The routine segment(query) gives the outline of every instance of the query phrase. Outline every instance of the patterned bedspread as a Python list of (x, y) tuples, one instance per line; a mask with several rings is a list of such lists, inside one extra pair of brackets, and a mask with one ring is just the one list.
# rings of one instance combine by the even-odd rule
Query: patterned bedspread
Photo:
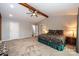
[(40, 38), (44, 38), (44, 39), (55, 43), (61, 45), (65, 43), (65, 37), (62, 35), (53, 35), (44, 34), (37, 36)]

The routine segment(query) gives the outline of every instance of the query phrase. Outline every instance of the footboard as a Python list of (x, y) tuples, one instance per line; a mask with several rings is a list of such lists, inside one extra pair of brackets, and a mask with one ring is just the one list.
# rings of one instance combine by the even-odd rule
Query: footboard
[(64, 49), (65, 44), (63, 44), (57, 43), (48, 39), (44, 38), (38, 37), (38, 41), (51, 47), (59, 51), (63, 51)]

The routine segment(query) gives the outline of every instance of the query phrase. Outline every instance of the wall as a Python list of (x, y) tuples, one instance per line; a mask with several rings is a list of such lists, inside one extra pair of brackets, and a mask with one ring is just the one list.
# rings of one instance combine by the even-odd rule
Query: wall
[[(18, 39), (30, 37), (32, 36), (32, 24), (28, 22), (19, 20), (11, 19), (2, 19), (2, 40), (5, 41), (12, 40), (10, 36), (10, 23), (18, 23), (19, 25), (19, 37), (17, 38), (15, 34), (15, 39)], [(15, 28), (13, 30), (17, 27), (15, 25)]]
[[(15, 39), (23, 38), (31, 37), (32, 35), (32, 24), (28, 22), (24, 21), (17, 20), (13, 19), (2, 19), (2, 39), (3, 41), (12, 40), (11, 38), (10, 40), (10, 30), (9, 25), (10, 27), (9, 23), (12, 22), (19, 23), (19, 30), (20, 28), (19, 33), (19, 37), (17, 38), (15, 36)], [(42, 20), (44, 21), (39, 22), (38, 26), (39, 24), (39, 34), (43, 33), (42, 32), (42, 26), (46, 26), (48, 28), (46, 29), (59, 30), (65, 30), (65, 27), (68, 25), (70, 25), (74, 23), (75, 25), (77, 16), (52, 16), (54, 17), (49, 17), (49, 18)]]
[(39, 23), (39, 34), (43, 33), (42, 32), (42, 26), (46, 26), (49, 31), (49, 29), (56, 30), (65, 30), (66, 26), (74, 24), (76, 24), (77, 16), (75, 15), (68, 15), (64, 16), (56, 16), (50, 17), (47, 19), (45, 19)]

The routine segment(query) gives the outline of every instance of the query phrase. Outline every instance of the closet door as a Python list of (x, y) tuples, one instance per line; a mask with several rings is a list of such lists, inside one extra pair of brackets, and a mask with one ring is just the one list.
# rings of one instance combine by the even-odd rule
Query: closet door
[(0, 41), (1, 39), (1, 18), (2, 18), (0, 13)]
[(76, 50), (79, 54), (79, 9), (78, 7), (78, 11), (77, 20), (77, 35), (76, 46)]

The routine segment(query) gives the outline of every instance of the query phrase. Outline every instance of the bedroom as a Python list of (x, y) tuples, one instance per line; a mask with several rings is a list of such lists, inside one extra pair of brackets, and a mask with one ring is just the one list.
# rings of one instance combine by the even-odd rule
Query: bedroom
[[(79, 48), (78, 46), (76, 46), (76, 43), (78, 43), (78, 42), (76, 42), (77, 41), (77, 16), (78, 16), (78, 7), (79, 7), (79, 4), (78, 3), (66, 3), (66, 4), (63, 4), (63, 3), (55, 3), (54, 5), (53, 3), (25, 3), (28, 4), (27, 7), (22, 4), (19, 4), (19, 3), (0, 3), (0, 14), (1, 14), (1, 17), (0, 18), (1, 18), (2, 23), (0, 24), (1, 26), (0, 28), (1, 28), (1, 41), (0, 41), (2, 44), (1, 45), (4, 45), (3, 51), (5, 51), (5, 49), (4, 48), (6, 48), (6, 50), (7, 52), (6, 53), (3, 53), (2, 52), (0, 53), (1, 55), (8, 55), (8, 56), (11, 56), (12, 55), (12, 56), (19, 56), (20, 55), (20, 56), (30, 56), (30, 55), (32, 56), (35, 55), (35, 56), (44, 56), (45, 55), (46, 56), (47, 55), (47, 56), (53, 56), (56, 55), (57, 56), (57, 55), (60, 55), (61, 56), (61, 55), (64, 55), (65, 56), (65, 55), (70, 55), (71, 56), (71, 55), (73, 56), (73, 55), (79, 55), (76, 51), (76, 50), (79, 50), (78, 48)], [(40, 36), (42, 36), (42, 34), (45, 34), (45, 40), (47, 39), (48, 40), (48, 42), (47, 41), (44, 41), (42, 40), (41, 42), (38, 42), (39, 40), (38, 40)], [(64, 45), (62, 44), (63, 45), (63, 48), (61, 49), (62, 46), (60, 44), (62, 43), (61, 40), (58, 40), (59, 39), (59, 36), (62, 39), (62, 38), (65, 38), (62, 41), (64, 41)], [(56, 44), (53, 44), (55, 47), (50, 47), (50, 42), (51, 42), (50, 40), (54, 41), (54, 43), (56, 42)], [(55, 40), (53, 40), (51, 35), (55, 35), (55, 36), (53, 36), (53, 37)], [(28, 7), (28, 5), (30, 5), (30, 7)], [(60, 47), (58, 46), (58, 44), (60, 45)], [(55, 36), (58, 36), (58, 38), (56, 37)], [(29, 10), (30, 8), (31, 10)], [(57, 39), (58, 41), (56, 41)], [(46, 44), (45, 42), (47, 42)], [(60, 42), (60, 44), (58, 42)], [(42, 43), (44, 43), (43, 45)], [(57, 45), (56, 47), (55, 45)], [(64, 36), (62, 37), (62, 36)], [(5, 46), (7, 46), (5, 47)], [(77, 49), (76, 48), (77, 47)], [(54, 48), (56, 48), (54, 49)], [(46, 7), (45, 7), (46, 6)], [(31, 8), (30, 7), (31, 7)], [(39, 11), (40, 11), (40, 12)], [(59, 33), (58, 33), (59, 32)], [(77, 45), (78, 45), (78, 44)], [(64, 46), (65, 45), (65, 46)], [(59, 47), (59, 48), (58, 48)], [(2, 49), (2, 48), (1, 49)], [(62, 50), (62, 51), (61, 50)]]

